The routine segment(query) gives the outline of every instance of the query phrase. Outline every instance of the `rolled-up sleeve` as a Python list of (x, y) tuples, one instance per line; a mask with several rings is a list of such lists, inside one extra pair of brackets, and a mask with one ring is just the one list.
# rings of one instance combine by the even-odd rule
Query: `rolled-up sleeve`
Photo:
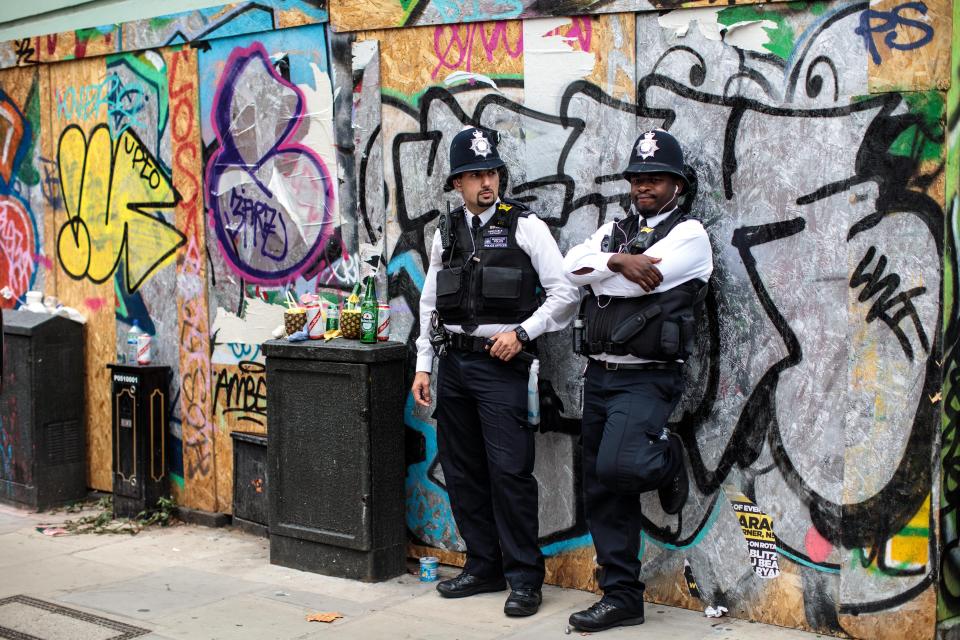
[[(578, 245), (570, 249), (563, 261), (563, 268), (569, 280), (576, 286), (584, 286), (596, 283), (616, 275), (608, 266), (609, 259), (615, 254), (601, 251), (603, 238), (611, 233), (611, 224), (602, 226), (591, 236)], [(574, 273), (584, 268), (591, 269), (587, 273), (579, 274)]]

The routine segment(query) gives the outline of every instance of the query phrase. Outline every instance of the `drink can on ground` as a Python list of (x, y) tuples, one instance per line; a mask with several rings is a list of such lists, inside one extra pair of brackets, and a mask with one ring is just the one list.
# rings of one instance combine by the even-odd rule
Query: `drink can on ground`
[(429, 582), (437, 580), (438, 558), (434, 557), (420, 557), (420, 582)]

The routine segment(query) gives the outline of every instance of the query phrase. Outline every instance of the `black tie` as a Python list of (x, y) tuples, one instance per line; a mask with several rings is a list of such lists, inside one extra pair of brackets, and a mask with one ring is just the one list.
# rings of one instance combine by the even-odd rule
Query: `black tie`
[[(477, 215), (473, 215), (471, 222), (472, 232), (475, 244), (477, 239), (478, 234), (481, 224), (480, 217)], [(464, 323), (462, 328), (466, 334), (470, 335), (475, 331), (478, 325), (473, 323)], [(475, 260), (480, 260), (473, 255)]]

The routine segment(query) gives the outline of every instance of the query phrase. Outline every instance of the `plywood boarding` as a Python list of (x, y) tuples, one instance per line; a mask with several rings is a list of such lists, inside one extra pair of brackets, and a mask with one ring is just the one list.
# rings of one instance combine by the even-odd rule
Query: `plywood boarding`
[[(106, 365), (115, 360), (116, 326), (114, 316), (116, 301), (112, 276), (99, 285), (87, 277), (72, 277), (63, 272), (63, 261), (76, 265), (93, 250), (88, 241), (99, 242), (96, 232), (74, 234), (74, 227), (68, 224), (68, 216), (78, 215), (78, 205), (92, 214), (97, 205), (97, 197), (89, 195), (105, 188), (98, 181), (103, 177), (84, 173), (85, 147), (63, 143), (65, 133), (73, 124), (86, 136), (99, 122), (95, 119), (85, 120), (58, 111), (56, 93), (70, 87), (80, 88), (100, 84), (106, 77), (103, 58), (77, 61), (50, 67), (51, 92), (43, 96), (41, 110), (44, 115), (44, 155), (58, 163), (64, 208), (46, 213), (52, 220), (52, 228), (46, 239), (45, 253), (59, 262), (55, 294), (64, 304), (80, 310), (88, 319), (85, 331), (85, 396), (86, 402), (88, 483), (93, 489), (112, 491), (110, 377)], [(100, 157), (90, 159), (97, 164), (105, 161)], [(82, 201), (83, 191), (88, 189), (88, 197)]]
[(55, 250), (57, 224), (56, 215), (63, 212), (58, 168), (55, 155), (57, 138), (48, 119), (49, 114), (47, 102), (52, 94), (51, 81), (51, 65), (39, 67), (41, 123), (38, 139), (40, 162), (39, 170), (46, 184), (45, 189), (47, 193), (41, 208), (36, 209), (34, 213), (37, 225), (43, 227), (44, 244), (41, 249), (49, 267), (45, 276), (44, 285), (47, 291), (54, 292), (59, 291), (58, 282), (61, 276)]
[(494, 22), (431, 26), (406, 29), (394, 32), (367, 32), (359, 35), (359, 40), (379, 39), (381, 54), (381, 80), (383, 91), (413, 97), (433, 85), (442, 85), (450, 75), (457, 72), (499, 77), (521, 77), (523, 69), (523, 34), (521, 21)]
[(897, 91), (921, 91), (935, 89), (943, 91), (949, 89), (951, 71), (950, 67), (952, 18), (952, 0), (926, 0), (921, 3), (906, 3), (901, 0), (872, 0), (861, 22), (862, 36), (867, 51), (868, 81), (870, 93)]
[(636, 17), (632, 14), (604, 14), (593, 19), (592, 37), (597, 42), (590, 47), (595, 56), (594, 72), (585, 79), (596, 85), (615, 98), (632, 103), (636, 96), (635, 63), (636, 51), (635, 47)]
[(170, 114), (174, 184), (181, 198), (176, 210), (176, 226), (186, 237), (186, 243), (180, 248), (177, 258), (177, 289), (179, 352), (181, 433), (184, 461), (184, 490), (178, 501), (188, 507), (208, 511), (216, 510), (216, 502), (214, 442), (216, 435), (211, 419), (211, 385), (210, 350), (206, 285), (205, 225), (202, 184), (200, 129), (198, 115), (198, 80), (196, 50), (186, 48), (164, 51), (169, 76)]
[(70, 60), (162, 47), (168, 44), (239, 35), (325, 22), (328, 17), (322, 3), (314, 0), (259, 0), (234, 3), (131, 21), (118, 25), (107, 25), (0, 42), (0, 68)]
[[(381, 133), (382, 119), (382, 104), (379, 43), (374, 40), (355, 42), (351, 44), (352, 108), (347, 129), (338, 128), (338, 135), (350, 135), (353, 139), (353, 156), (347, 159), (352, 165), (356, 183), (356, 222), (360, 255), (381, 255), (385, 259), (389, 255), (386, 246), (386, 213), (384, 205), (383, 144)], [(396, 305), (389, 297), (387, 268), (380, 268), (376, 278), (376, 287), (379, 294), (387, 299), (388, 303)]]
[(242, 361), (236, 364), (214, 364), (212, 369), (213, 377), (212, 385), (215, 474), (217, 504), (216, 510), (225, 513), (232, 513), (233, 483), (233, 441), (230, 435), (235, 431), (267, 435), (266, 412), (266, 376), (264, 362)]
[(899, 640), (903, 638), (934, 638), (936, 619), (936, 592), (934, 587), (930, 586), (919, 594), (893, 610), (872, 614), (848, 615), (839, 615), (839, 622), (846, 632), (853, 638), (869, 638), (873, 640)]
[(43, 63), (57, 61), (97, 57), (115, 53), (118, 49), (120, 30), (119, 26), (102, 30), (98, 29), (85, 29), (42, 36), (37, 38), (40, 58)]
[[(479, 0), (471, 2), (442, 3), (431, 0), (330, 0), (330, 23), (335, 31), (357, 31), (441, 24), (470, 23), (494, 20), (616, 13), (698, 7), (713, 7), (717, 5), (716, 0), (613, 0), (570, 0), (551, 2), (539, 0), (524, 0), (509, 2), (498, 0)], [(723, 5), (766, 4), (768, 0), (726, 0)]]

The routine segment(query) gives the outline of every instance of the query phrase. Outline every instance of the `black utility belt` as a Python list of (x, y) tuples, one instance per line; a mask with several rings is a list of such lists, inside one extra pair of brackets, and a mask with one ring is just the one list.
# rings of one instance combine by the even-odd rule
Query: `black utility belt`
[(599, 367), (609, 371), (627, 370), (642, 371), (677, 371), (681, 370), (683, 366), (683, 362), (657, 362), (635, 363), (624, 363), (604, 361), (591, 358), (590, 365)]
[(455, 349), (470, 352), (486, 352), (486, 342), (488, 338), (457, 333), (450, 332), (448, 347)]
[[(448, 347), (457, 350), (472, 353), (484, 353), (489, 352), (487, 348), (493, 339), (452, 332), (448, 332)], [(530, 353), (535, 356), (536, 352), (535, 341), (523, 346), (523, 351)]]

